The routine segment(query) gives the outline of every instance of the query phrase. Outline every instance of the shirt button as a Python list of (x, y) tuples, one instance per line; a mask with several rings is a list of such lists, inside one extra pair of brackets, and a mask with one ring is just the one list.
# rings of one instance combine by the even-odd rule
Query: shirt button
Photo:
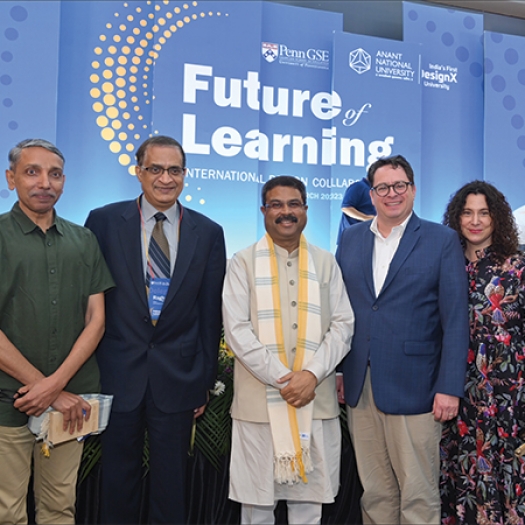
[(52, 242), (48, 241), (47, 244), (47, 246), (52, 246)]
[(378, 309), (378, 306), (376, 305), (375, 305), (371, 308), (375, 311), (379, 310)]
[(290, 280), (289, 283), (289, 284), (293, 286), (295, 283), (295, 281), (294, 280)]
[(51, 269), (50, 272), (51, 274), (55, 274), (56, 269), (55, 271), (55, 269)]
[(57, 302), (56, 300), (52, 300), (51, 302), (54, 306), (55, 304), (56, 306)]
[(292, 327), (294, 330), (297, 329), (297, 325), (298, 326), (295, 322), (294, 324), (293, 322)]
[(149, 346), (150, 349), (154, 349), (156, 345), (154, 343), (150, 343)]
[(292, 262), (290, 261), (288, 261), (287, 264), (288, 267), (291, 267), (292, 266)]
[(291, 304), (292, 307), (295, 307), (297, 303), (295, 302), (297, 301), (292, 301)]
[(295, 347), (291, 349), (291, 352), (294, 353), (296, 352), (296, 348)]

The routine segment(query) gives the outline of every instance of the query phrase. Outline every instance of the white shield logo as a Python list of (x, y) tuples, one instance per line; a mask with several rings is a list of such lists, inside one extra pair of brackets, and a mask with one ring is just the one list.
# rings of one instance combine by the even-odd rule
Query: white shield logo
[(264, 58), (270, 63), (276, 60), (279, 54), (278, 47), (278, 45), (273, 43), (263, 42), (262, 45), (261, 51)]

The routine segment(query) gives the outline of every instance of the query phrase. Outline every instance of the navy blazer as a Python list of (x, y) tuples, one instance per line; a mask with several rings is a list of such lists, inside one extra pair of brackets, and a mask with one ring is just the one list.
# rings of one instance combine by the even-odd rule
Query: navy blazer
[(221, 295), (225, 270), (225, 247), (223, 231), (221, 227), (200, 213), (184, 208), (180, 228), (180, 236), (177, 257), (167, 296), (157, 324), (153, 326), (149, 313), (142, 256), (140, 216), (136, 200), (111, 204), (92, 211), (85, 225), (94, 232), (116, 284), (115, 288), (106, 294), (106, 331), (96, 353), (101, 373), (102, 392), (114, 394), (113, 409), (119, 412), (128, 412), (136, 408), (143, 398), (149, 381), (155, 405), (161, 410), (168, 413), (193, 409), (206, 403), (208, 390), (214, 386), (221, 329)]
[(339, 263), (355, 315), (355, 330), (350, 352), (342, 363), (346, 403), (355, 408), (361, 394), (368, 364), (370, 368), (372, 388), (375, 402), (380, 411), (391, 414), (415, 414), (431, 412), (435, 393), (441, 393), (463, 397), (469, 337), (468, 328), (468, 287), (463, 252), (456, 232), (444, 226), (423, 220), (413, 214), (392, 260), (381, 293), (376, 297), (374, 286), (372, 261), (375, 236), (370, 229), (371, 221), (352, 226), (344, 231), (336, 256)]

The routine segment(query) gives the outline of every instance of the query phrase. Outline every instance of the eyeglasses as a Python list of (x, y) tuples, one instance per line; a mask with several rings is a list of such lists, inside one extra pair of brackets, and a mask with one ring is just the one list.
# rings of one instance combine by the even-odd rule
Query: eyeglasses
[(285, 202), (275, 200), (268, 203), (264, 205), (265, 208), (277, 211), (282, 210), (285, 205), (291, 210), (298, 210), (305, 205), (299, 200), (292, 200), (285, 203)]
[(164, 175), (164, 172), (168, 172), (169, 176), (174, 177), (179, 177), (185, 175), (185, 168), (177, 166), (173, 166), (166, 168), (154, 165), (149, 167), (141, 166), (140, 168), (146, 171), (150, 174), (154, 176)]
[(408, 187), (413, 185), (413, 182), (399, 181), (392, 184), (380, 184), (372, 188), (373, 192), (374, 190), (378, 196), (382, 197), (386, 197), (390, 192), (391, 187), (397, 195), (402, 195), (407, 192)]
[[(9, 390), (2, 389), (1, 391), (0, 389), (0, 402), (7, 403), (13, 403), (20, 395), (17, 391)], [(14, 396), (18, 394), (17, 398)]]

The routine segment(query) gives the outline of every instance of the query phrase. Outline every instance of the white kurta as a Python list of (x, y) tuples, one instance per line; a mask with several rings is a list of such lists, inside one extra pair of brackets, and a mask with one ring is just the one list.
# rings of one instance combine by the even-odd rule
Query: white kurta
[[(260, 505), (273, 505), (274, 501), (281, 499), (327, 503), (333, 502), (339, 485), (340, 446), (341, 442), (339, 421), (333, 411), (325, 408), (337, 404), (333, 376), (334, 369), (349, 350), (354, 318), (338, 266), (331, 254), (316, 248), (314, 259), (326, 275), (319, 276), (320, 286), (330, 292), (322, 296), (321, 308), (328, 320), (323, 340), (311, 361), (302, 368), (315, 374), (320, 383), (329, 378), (324, 386), (333, 385), (330, 390), (320, 388), (320, 398), (315, 400), (321, 407), (312, 423), (311, 454), (314, 471), (308, 474), (308, 484), (280, 485), (273, 481), (273, 444), (267, 414), (264, 418), (241, 415), (247, 413), (246, 403), (255, 403), (256, 399), (236, 399), (234, 406), (245, 405), (234, 412), (230, 480), (230, 498), (241, 503)], [(236, 255), (229, 264), (224, 286), (223, 311), (226, 340), (238, 359), (235, 366), (244, 366), (263, 387), (252, 392), (255, 397), (265, 396), (265, 384), (277, 386), (276, 380), (285, 375), (289, 370), (258, 341), (256, 323), (251, 322), (250, 316), (253, 311), (253, 295), (257, 292), (249, 287), (253, 279), (252, 259)], [(298, 251), (290, 253), (276, 245), (279, 274), (283, 330), (289, 363), (293, 363), (297, 331)], [(243, 377), (236, 373), (234, 391)], [(327, 416), (318, 416), (326, 412)]]
[(320, 503), (332, 503), (338, 491), (340, 475), (341, 432), (339, 418), (325, 420), (312, 420), (310, 452), (314, 470), (307, 474), (308, 482), (291, 485), (274, 483), (273, 454), (272, 438), (269, 424), (233, 420), (231, 461), (230, 466), (230, 485), (229, 498), (242, 503), (257, 505), (271, 505), (278, 500), (306, 501)]

